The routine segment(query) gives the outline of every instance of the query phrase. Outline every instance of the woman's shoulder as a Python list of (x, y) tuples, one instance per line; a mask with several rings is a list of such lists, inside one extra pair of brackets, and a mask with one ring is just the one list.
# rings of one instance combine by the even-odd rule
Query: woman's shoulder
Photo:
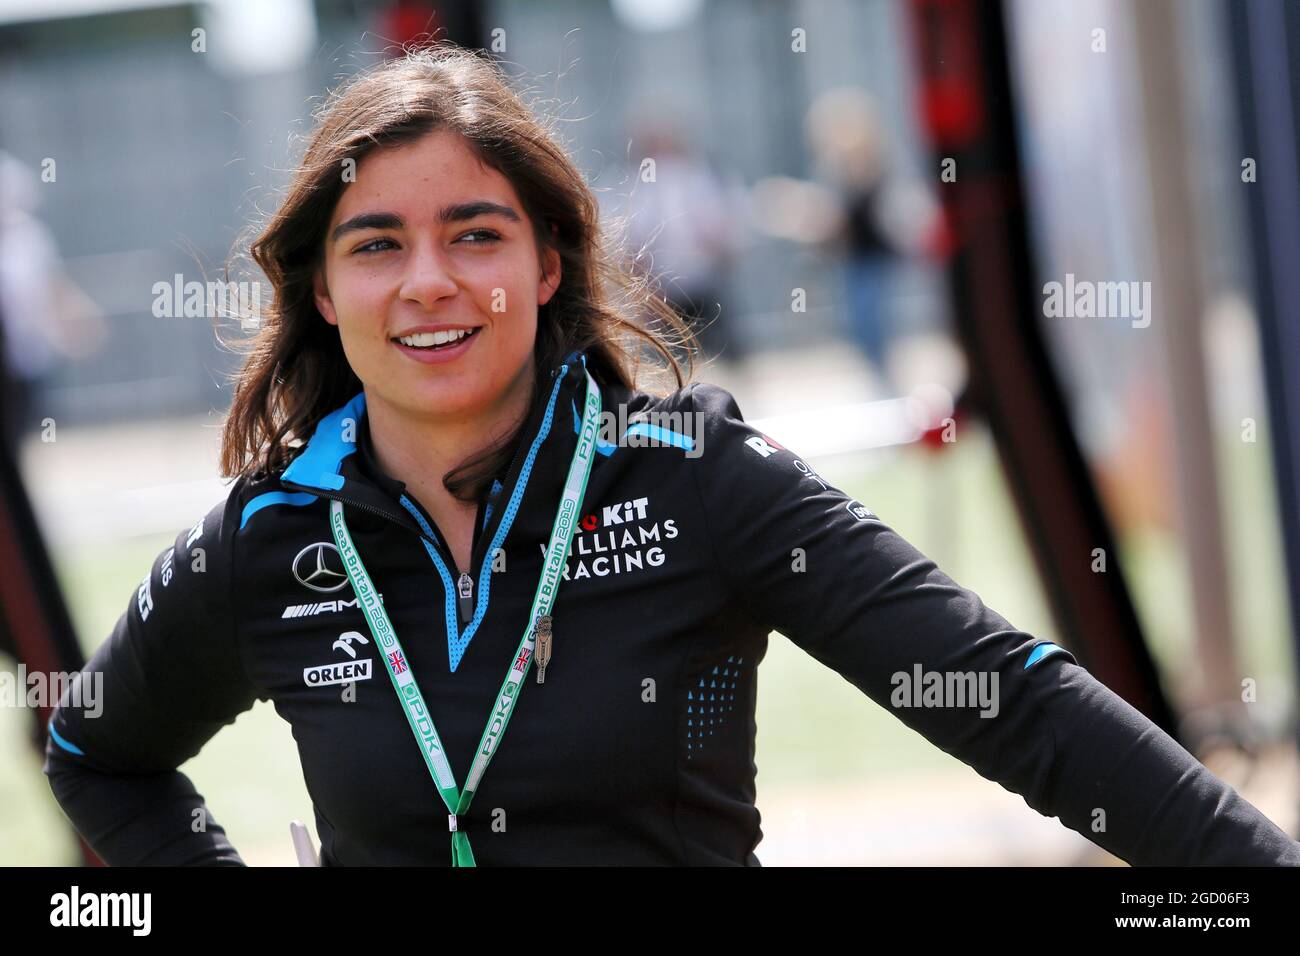
[(600, 437), (601, 451), (608, 454), (611, 446), (622, 448), (651, 448), (667, 446), (683, 450), (687, 459), (698, 457), (710, 436), (716, 436), (732, 422), (743, 422), (736, 399), (727, 389), (715, 384), (697, 380), (669, 389), (616, 386), (603, 390)]
[(314, 504), (320, 496), (304, 492), (294, 486), (285, 484), (286, 473), (302, 452), (301, 447), (294, 456), (273, 466), (244, 474), (237, 478), (229, 490), (225, 520), (231, 526), (232, 532), (242, 540), (260, 530), (276, 537), (283, 529), (282, 524), (273, 520), (267, 520), (268, 516), (289, 514), (299, 511), (299, 507), (282, 508), (274, 506), (300, 506)]
[(233, 547), (236, 540), (246, 528), (251, 517), (265, 506), (284, 499), (292, 493), (280, 483), (287, 463), (270, 470), (249, 471), (235, 476), (225, 488), (224, 496), (214, 502), (205, 514), (198, 518), (186, 538), (196, 541), (201, 538), (224, 549)]

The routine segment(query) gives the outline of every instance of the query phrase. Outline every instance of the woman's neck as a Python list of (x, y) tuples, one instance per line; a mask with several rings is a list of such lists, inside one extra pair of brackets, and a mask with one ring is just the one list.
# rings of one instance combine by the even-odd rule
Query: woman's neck
[(531, 373), (520, 377), (497, 403), (475, 415), (448, 417), (414, 415), (367, 392), (367, 413), (371, 442), (377, 463), (384, 473), (404, 483), (437, 521), (442, 517), (449, 518), (460, 508), (474, 509), (474, 503), (457, 501), (443, 485), (442, 477), (471, 457), (500, 441), (523, 423), (530, 407), (534, 377)]

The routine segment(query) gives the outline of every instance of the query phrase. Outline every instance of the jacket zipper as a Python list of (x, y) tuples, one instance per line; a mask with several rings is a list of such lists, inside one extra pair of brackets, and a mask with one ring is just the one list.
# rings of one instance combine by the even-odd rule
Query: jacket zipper
[(474, 609), (473, 594), (474, 581), (467, 571), (461, 571), (457, 583), (458, 610), (460, 617), (460, 623), (463, 627), (473, 616)]
[[(437, 553), (441, 554), (448, 569), (454, 569), (456, 573), (454, 584), (456, 599), (458, 631), (463, 629), (474, 616), (474, 579), (468, 570), (460, 568), (451, 552), (450, 546), (444, 543), (435, 525), (430, 518), (429, 523), (433, 532), (433, 538)], [(474, 549), (472, 547), (470, 561), (473, 568)], [(476, 510), (475, 525), (480, 520)], [(412, 498), (412, 502), (418, 509), (418, 505)]]

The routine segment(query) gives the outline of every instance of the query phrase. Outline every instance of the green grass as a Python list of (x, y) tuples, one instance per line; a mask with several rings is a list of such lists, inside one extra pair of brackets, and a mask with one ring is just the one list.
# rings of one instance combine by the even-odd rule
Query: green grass
[[(939, 456), (917, 449), (829, 461), (818, 469), (827, 480), (854, 495), (962, 585), (969, 588), (1016, 627), (1046, 639), (1058, 639), (989, 440), (974, 427)], [(759, 800), (774, 790), (961, 766), (779, 634), (774, 634), (759, 676), (758, 736)], [(184, 767), (237, 847), (254, 861), (293, 864), (286, 825), (292, 818), (313, 819), (290, 729), (267, 704), (257, 704)], [(1225, 499), (1228, 503), (1234, 613), (1247, 673), (1287, 676), (1290, 665), (1281, 569), (1264, 557), (1278, 554), (1268, 479), (1267, 444), (1226, 448), (1223, 455)], [(0, 771), (0, 864), (21, 865), (74, 862), (74, 843), (26, 739), (28, 711), (0, 709), (0, 748), (8, 757)], [(103, 640), (127, 605), (146, 567), (174, 539), (168, 534), (56, 555), (57, 570), (87, 652)], [(1174, 672), (1191, 648), (1190, 615), (1177, 538), (1149, 533), (1122, 538), (1121, 555), (1161, 666)]]

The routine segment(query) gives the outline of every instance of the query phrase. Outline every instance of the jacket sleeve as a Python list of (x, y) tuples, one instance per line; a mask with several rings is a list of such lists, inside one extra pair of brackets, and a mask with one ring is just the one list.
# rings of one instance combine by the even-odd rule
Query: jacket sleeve
[(154, 560), (109, 636), (70, 685), (51, 718), (44, 770), (61, 808), (88, 844), (109, 865), (244, 865), (189, 779), (177, 770), (220, 729), (252, 706), (257, 696), (246, 675), (236, 643), (232, 588), (233, 532), (238, 526), (238, 511), (228, 518), (239, 497), (237, 483), (226, 501), (219, 504)]
[[(719, 568), (734, 593), (763, 625), (779, 631), (937, 746), (1023, 798), (1039, 814), (1051, 816), (1132, 865), (1300, 865), (1300, 846), (1131, 705), (1090, 675), (1068, 650), (1016, 629), (967, 589), (957, 584), (862, 504), (827, 483), (792, 451), (746, 424), (732, 395), (716, 386), (699, 383), (688, 388), (704, 442), (691, 462)], [(937, 686), (951, 689), (946, 697), (935, 695)]]

